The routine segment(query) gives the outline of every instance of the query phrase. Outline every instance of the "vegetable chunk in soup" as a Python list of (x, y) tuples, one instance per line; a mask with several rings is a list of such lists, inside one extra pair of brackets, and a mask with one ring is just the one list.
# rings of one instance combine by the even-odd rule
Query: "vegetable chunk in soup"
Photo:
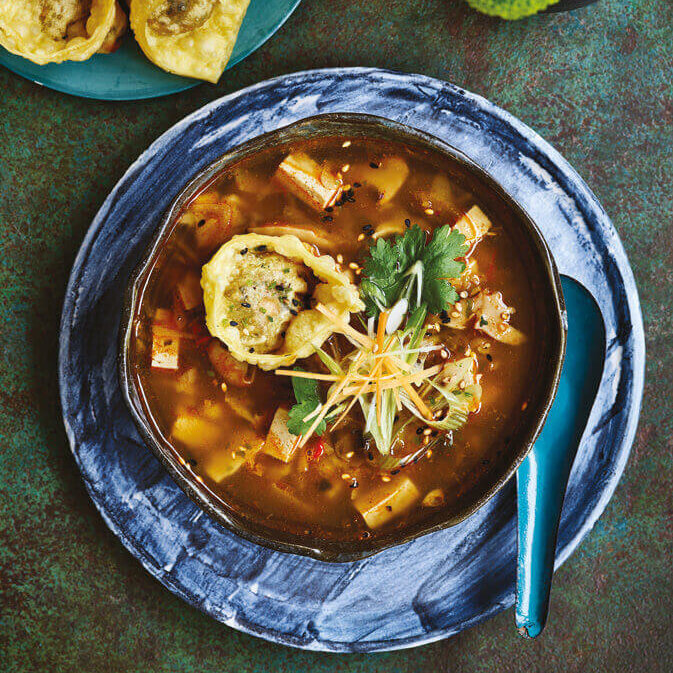
[(325, 137), (258, 152), (228, 167), (185, 207), (166, 236), (149, 273), (135, 317), (135, 337), (130, 348), (135, 382), (156, 424), (188, 466), (227, 506), (258, 525), (309, 539), (352, 541), (380, 536), (458, 509), (461, 499), (505, 457), (509, 441), (528, 402), (527, 378), (538, 362), (534, 290), (516, 239), (504, 218), (466, 184), (446, 158), (380, 139)]

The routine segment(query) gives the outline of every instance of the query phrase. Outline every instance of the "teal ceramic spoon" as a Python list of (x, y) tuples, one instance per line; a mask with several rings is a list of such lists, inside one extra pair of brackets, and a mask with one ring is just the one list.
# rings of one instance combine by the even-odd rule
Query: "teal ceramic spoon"
[(586, 289), (570, 278), (563, 277), (562, 282), (568, 317), (568, 335), (566, 356), (559, 387), (553, 406), (553, 410), (532, 450), (517, 472), (518, 506), (518, 536), (517, 589), (515, 615), (516, 625), (522, 635), (533, 638), (541, 633), (546, 621), (555, 556), (557, 534), (564, 496), (571, 468), (592, 408), (601, 378), (605, 354), (605, 328), (598, 305)]

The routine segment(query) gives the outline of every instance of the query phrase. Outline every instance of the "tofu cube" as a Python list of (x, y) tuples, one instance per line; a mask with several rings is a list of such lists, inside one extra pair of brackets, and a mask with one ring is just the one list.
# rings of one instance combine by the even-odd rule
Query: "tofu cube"
[(178, 294), (186, 310), (191, 310), (201, 305), (203, 300), (203, 293), (200, 282), (199, 276), (190, 270), (177, 284), (177, 288)]
[(152, 331), (152, 342), (151, 367), (156, 369), (175, 370), (179, 369), (179, 357), (180, 339), (170, 331), (162, 328), (161, 326), (154, 325)]
[(279, 166), (275, 174), (277, 181), (291, 192), (298, 198), (315, 210), (322, 210), (333, 205), (340, 198), (342, 191), (342, 181), (307, 155), (299, 151), (286, 156)]
[(490, 220), (482, 210), (474, 204), (457, 222), (453, 227), (465, 236), (466, 242), (469, 246), (476, 245), (488, 232), (492, 225)]
[(289, 432), (287, 425), (289, 414), (287, 410), (279, 407), (274, 416), (263, 447), (264, 452), (281, 461), (287, 463), (291, 461), (296, 453), (298, 444), (297, 440), (297, 436)]
[(407, 476), (402, 476), (389, 482), (383, 482), (374, 489), (368, 492), (360, 493), (354, 498), (353, 503), (356, 509), (360, 512), (369, 528), (375, 529), (380, 527), (407, 511), (420, 497), (420, 493), (412, 481)]

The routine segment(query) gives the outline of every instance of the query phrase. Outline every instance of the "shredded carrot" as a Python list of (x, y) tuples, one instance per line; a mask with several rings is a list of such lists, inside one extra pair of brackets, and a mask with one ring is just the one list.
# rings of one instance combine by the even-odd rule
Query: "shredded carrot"
[[(313, 433), (318, 425), (325, 416), (351, 378), (351, 374), (346, 374), (342, 380), (328, 398), (317, 417), (313, 421), (306, 435), (302, 440), (299, 446), (302, 448)], [(364, 356), (364, 353), (360, 352), (352, 365), (356, 366)]]
[(285, 370), (279, 369), (274, 371), (276, 375), (311, 379), (329, 381), (338, 381), (342, 379), (344, 375), (335, 375), (319, 373), (298, 371), (294, 370)]

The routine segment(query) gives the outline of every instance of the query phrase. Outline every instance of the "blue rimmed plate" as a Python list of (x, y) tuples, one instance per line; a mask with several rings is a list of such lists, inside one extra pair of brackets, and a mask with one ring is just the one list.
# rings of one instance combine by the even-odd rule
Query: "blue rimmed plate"
[(528, 127), (483, 99), (434, 78), (369, 69), (338, 69), (303, 72), (267, 81), (209, 104), (168, 130), (131, 166), (100, 209), (76, 259), (64, 305), (60, 349), (60, 384), (66, 430), (89, 493), (109, 526), (155, 578), (190, 603), (230, 626), (281, 643), (309, 649), (337, 651), (371, 651), (406, 647), (437, 640), (481, 621), (513, 603), (516, 555), (516, 508), (514, 483), (507, 484), (489, 503), (461, 524), (353, 563), (330, 564), (260, 548), (217, 526), (187, 498), (141, 441), (122, 398), (116, 375), (117, 336), (124, 290), (128, 277), (166, 208), (191, 177), (228, 150), (254, 136), (301, 119), (325, 112), (366, 112), (413, 126), (449, 142), (483, 167), (531, 214), (548, 241), (560, 271), (584, 285), (598, 302), (606, 327), (607, 349), (600, 389), (572, 471), (559, 533), (557, 565), (566, 560), (602, 513), (623, 471), (635, 431), (643, 383), (644, 342), (639, 303), (632, 273), (616, 232), (595, 197), (564, 159)]
[[(182, 91), (198, 85), (201, 81), (167, 73), (150, 62), (141, 51), (129, 30), (119, 51), (108, 55), (96, 55), (84, 62), (68, 62), (40, 66), (26, 59), (10, 53), (0, 47), (0, 64), (28, 79), (52, 89), (77, 96), (106, 100), (132, 100), (158, 97)], [(301, 0), (251, 0), (226, 69), (232, 67), (257, 49), (279, 29), (298, 5)]]

